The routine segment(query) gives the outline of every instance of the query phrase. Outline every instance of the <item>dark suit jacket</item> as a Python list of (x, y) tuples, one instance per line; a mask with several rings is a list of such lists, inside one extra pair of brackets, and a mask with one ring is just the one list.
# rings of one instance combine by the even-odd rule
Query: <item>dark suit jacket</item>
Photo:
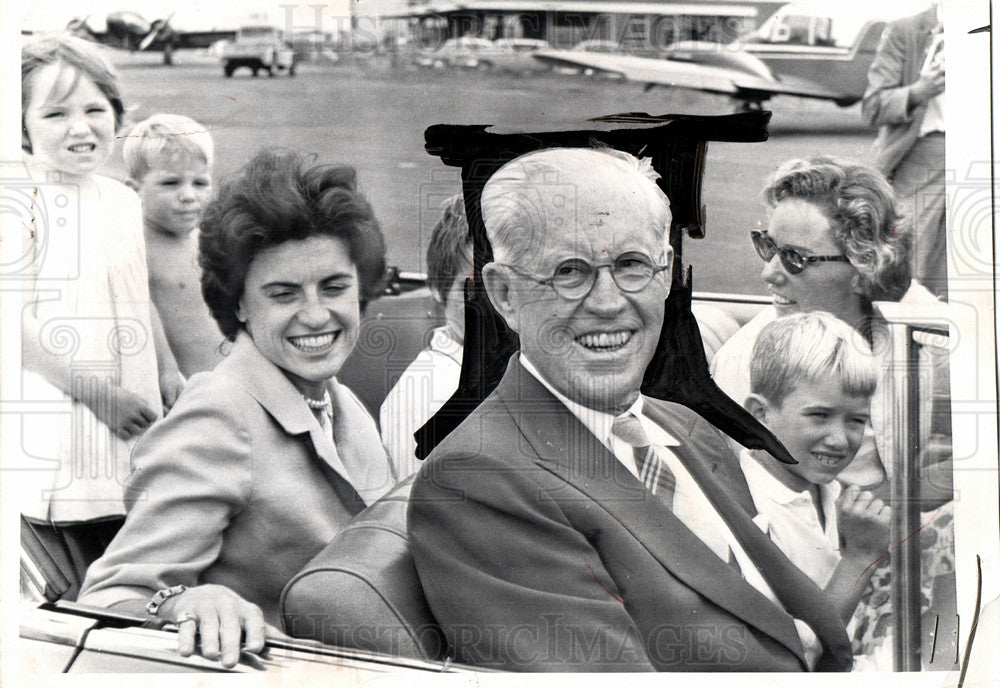
[(862, 102), (862, 112), (869, 124), (880, 127), (873, 149), (876, 166), (890, 177), (917, 140), (927, 105), (916, 106), (912, 111), (907, 109), (907, 101), (911, 85), (918, 79), (937, 22), (935, 10), (931, 7), (924, 12), (892, 22), (887, 26), (868, 74), (868, 86)]
[[(432, 453), (415, 480), (409, 511), (410, 539), (416, 566), (433, 614), (444, 629), (452, 652), (460, 661), (511, 670), (614, 671), (644, 670), (796, 671), (805, 669), (801, 643), (790, 615), (762, 595), (716, 555), (635, 478), (569, 411), (517, 362), (516, 354), (497, 389)], [(824, 594), (791, 564), (750, 520), (752, 501), (727, 440), (694, 412), (675, 404), (648, 399), (644, 410), (682, 442), (675, 450), (755, 560), (777, 561), (777, 579), (769, 563), (762, 570), (773, 585), (796, 591), (795, 617), (819, 617), (814, 627), (840, 669), (850, 667), (850, 650), (843, 625)]]

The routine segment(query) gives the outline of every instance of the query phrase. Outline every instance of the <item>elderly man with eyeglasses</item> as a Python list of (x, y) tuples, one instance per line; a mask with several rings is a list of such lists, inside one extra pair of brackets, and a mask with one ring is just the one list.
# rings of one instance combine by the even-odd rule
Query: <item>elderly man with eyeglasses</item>
[(525, 154), (502, 167), (484, 186), (480, 203), (494, 258), (481, 272), (491, 303), (521, 340), (497, 389), (431, 453), (413, 485), (408, 520), (412, 553), (430, 608), (446, 634), (450, 654), (464, 663), (518, 671), (791, 671), (850, 668), (850, 649), (843, 625), (827, 597), (785, 558), (753, 523), (748, 489), (725, 437), (688, 408), (640, 395), (640, 385), (663, 326), (673, 253), (666, 239), (671, 211), (648, 163), (616, 151), (579, 149), (553, 149)]

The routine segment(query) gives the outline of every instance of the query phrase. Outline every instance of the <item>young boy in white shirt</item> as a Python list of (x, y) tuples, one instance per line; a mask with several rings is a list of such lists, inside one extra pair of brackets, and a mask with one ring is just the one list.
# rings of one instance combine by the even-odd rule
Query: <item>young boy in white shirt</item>
[(869, 406), (879, 378), (879, 365), (867, 342), (850, 326), (828, 313), (811, 312), (792, 315), (772, 322), (761, 331), (754, 346), (750, 368), (751, 391), (743, 406), (775, 434), (799, 463), (785, 465), (763, 450), (743, 450), (739, 459), (758, 513), (755, 521), (793, 562), (832, 597), (846, 625), (851, 620), (873, 572), (888, 557), (890, 508), (870, 493), (853, 486), (842, 489), (836, 478), (855, 458), (869, 418)]

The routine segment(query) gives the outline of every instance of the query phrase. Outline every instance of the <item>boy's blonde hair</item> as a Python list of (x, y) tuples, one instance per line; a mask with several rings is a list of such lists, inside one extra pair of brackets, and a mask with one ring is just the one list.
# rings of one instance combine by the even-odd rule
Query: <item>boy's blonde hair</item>
[(813, 382), (830, 376), (839, 381), (844, 392), (853, 396), (872, 396), (878, 383), (880, 365), (864, 338), (848, 324), (826, 312), (808, 312), (790, 315), (771, 322), (761, 330), (753, 347), (750, 368), (750, 391), (767, 399), (770, 403), (780, 406), (797, 385), (803, 382)]
[(124, 139), (123, 156), (127, 173), (132, 180), (140, 182), (148, 172), (152, 162), (162, 156), (200, 159), (210, 168), (213, 162), (214, 148), (212, 139), (206, 128), (190, 118), (182, 115), (164, 113), (151, 116), (134, 127)]

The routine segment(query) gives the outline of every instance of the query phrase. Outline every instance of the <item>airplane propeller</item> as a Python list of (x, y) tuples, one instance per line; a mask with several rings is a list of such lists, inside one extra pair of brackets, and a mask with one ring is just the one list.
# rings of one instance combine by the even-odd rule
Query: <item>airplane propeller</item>
[(145, 50), (158, 38), (169, 33), (170, 31), (169, 23), (176, 12), (173, 12), (160, 22), (154, 22), (152, 28), (143, 38), (137, 46), (137, 50), (141, 52)]

